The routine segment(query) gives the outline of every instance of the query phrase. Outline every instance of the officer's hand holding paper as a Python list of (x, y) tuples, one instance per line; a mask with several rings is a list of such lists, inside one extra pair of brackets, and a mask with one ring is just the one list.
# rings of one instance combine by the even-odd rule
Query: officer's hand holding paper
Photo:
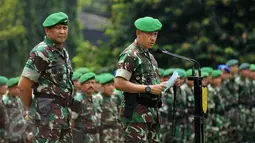
[(178, 78), (178, 72), (174, 71), (173, 75), (171, 76), (167, 82), (165, 90), (164, 89), (163, 94), (171, 87)]

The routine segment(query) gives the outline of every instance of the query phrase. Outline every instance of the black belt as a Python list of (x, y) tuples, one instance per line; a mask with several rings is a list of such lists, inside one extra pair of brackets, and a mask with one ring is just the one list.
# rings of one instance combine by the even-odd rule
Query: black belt
[(77, 130), (81, 131), (85, 134), (95, 134), (99, 133), (99, 128), (98, 127), (88, 128), (76, 127)]
[(69, 100), (73, 98), (64, 98), (56, 95), (50, 94), (48, 94), (36, 92), (34, 93), (36, 99), (37, 98), (47, 98), (54, 99), (52, 103), (58, 104), (64, 107), (69, 107), (69, 106), (72, 102), (72, 100)]
[(100, 127), (103, 129), (112, 129), (116, 128), (117, 130), (117, 126), (114, 124), (105, 124)]
[(87, 129), (86, 128), (85, 133), (93, 134), (95, 134), (99, 133), (99, 132), (98, 128), (89, 128), (91, 129)]
[(161, 99), (152, 100), (148, 98), (144, 98), (138, 97), (137, 99), (137, 103), (142, 105), (150, 107), (159, 108), (162, 106), (162, 102)]

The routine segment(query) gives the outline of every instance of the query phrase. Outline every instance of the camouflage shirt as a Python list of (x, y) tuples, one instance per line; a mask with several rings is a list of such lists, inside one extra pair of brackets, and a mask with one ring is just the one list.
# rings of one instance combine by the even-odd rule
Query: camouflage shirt
[(157, 62), (153, 56), (153, 55), (149, 53), (148, 49), (143, 48), (138, 44), (136, 39), (134, 43), (133, 43), (120, 54), (118, 65), (118, 69), (116, 73), (116, 77), (119, 76), (124, 78), (134, 83), (147, 85), (154, 84), (159, 84), (160, 82), (158, 74), (158, 67)]
[(102, 94), (102, 99), (100, 103), (99, 103), (102, 110), (101, 117), (101, 123), (100, 138), (100, 142), (119, 142), (120, 140), (119, 134), (120, 136), (119, 128), (120, 130), (119, 115), (118, 111), (117, 98), (113, 95), (111, 96)]
[[(153, 56), (153, 55), (149, 53), (148, 49), (143, 48), (138, 44), (136, 40), (120, 54), (118, 64), (118, 69), (116, 73), (116, 77), (121, 77), (133, 83), (146, 85), (150, 85), (159, 84), (160, 82), (158, 74), (158, 67), (157, 62)], [(156, 119), (156, 112), (155, 108), (147, 107), (140, 104), (138, 104), (134, 110), (131, 123), (132, 122), (154, 122)], [(123, 115), (124, 116), (125, 115), (121, 113), (121, 115)]]
[(74, 99), (82, 103), (82, 110), (81, 115), (80, 113), (78, 117), (75, 121), (75, 128), (79, 129), (83, 129), (85, 130), (87, 129), (98, 128), (100, 124), (99, 119), (96, 115), (96, 114), (98, 111), (95, 103), (92, 97), (93, 96), (88, 96), (84, 94), (86, 93), (80, 92), (75, 95)]
[(102, 126), (105, 124), (116, 124), (116, 121), (117, 123), (119, 117), (118, 112), (117, 98), (113, 96), (102, 95), (102, 99), (100, 103), (99, 103), (102, 110), (101, 117), (101, 122)]
[(231, 105), (229, 106), (232, 106), (238, 104), (238, 98), (239, 94), (238, 93), (239, 89), (238, 80), (237, 82), (237, 77), (233, 78), (230, 78), (226, 80), (222, 86), (228, 90), (231, 94), (231, 100), (227, 100), (232, 103), (230, 103)]
[(7, 133), (8, 138), (11, 139), (18, 135), (22, 136), (23, 130), (24, 132), (26, 128), (24, 114), (25, 116), (25, 111), (21, 101), (19, 97), (17, 96), (11, 96), (8, 91), (6, 96), (5, 94), (2, 99), (5, 106), (7, 115), (6, 114), (6, 119), (8, 119), (6, 123), (7, 126), (6, 127), (8, 131)]
[(7, 115), (6, 110), (4, 104), (2, 100), (2, 96), (0, 96), (0, 115), (1, 113), (0, 122), (0, 141), (3, 142), (4, 142), (4, 138), (5, 138), (6, 134), (7, 130), (6, 132), (7, 128), (6, 130), (7, 124), (6, 126), (7, 119)]
[(29, 58), (23, 70), (22, 76), (26, 77), (35, 82), (33, 86), (33, 91), (36, 92), (54, 95), (64, 97), (68, 97), (72, 95), (74, 88), (73, 83), (71, 79), (72, 75), (72, 69), (71, 64), (68, 53), (67, 52), (65, 48), (60, 49), (56, 47), (54, 42), (48, 38), (46, 37), (43, 41), (36, 46), (34, 47), (30, 53)]
[(252, 99), (251, 101), (252, 97), (251, 82), (247, 79), (243, 79), (240, 77), (238, 77), (237, 80), (236, 80), (239, 86), (239, 104), (243, 104), (245, 105), (252, 104)]
[[(32, 120), (37, 128), (34, 130), (35, 136), (41, 136), (44, 131), (38, 128), (60, 129), (65, 129), (70, 128), (69, 120), (71, 115), (67, 107), (63, 107), (62, 105), (58, 104), (52, 103), (53, 99), (39, 99), (40, 95), (47, 94), (51, 96), (57, 96), (70, 99), (73, 93), (74, 89), (73, 83), (71, 79), (72, 75), (72, 69), (70, 60), (67, 52), (65, 48), (57, 48), (55, 43), (47, 37), (45, 37), (44, 41), (35, 46), (31, 51), (29, 55), (29, 59), (27, 61), (22, 73), (22, 76), (26, 77), (34, 82), (33, 89), (33, 99), (30, 108), (30, 113), (29, 115)], [(47, 112), (47, 115), (42, 115), (43, 112)]]
[(214, 106), (212, 110), (213, 113), (215, 113), (223, 115), (223, 112), (225, 108), (224, 101), (224, 97), (223, 99), (224, 95), (222, 93), (222, 89), (219, 87), (215, 87), (209, 86), (208, 89), (209, 94), (208, 96), (213, 100)]
[(187, 99), (184, 99), (186, 106), (186, 111), (190, 114), (194, 114), (195, 105), (194, 92), (194, 87), (191, 87), (187, 85), (189, 84), (184, 84), (182, 88), (184, 90), (185, 94), (185, 96), (183, 96)]

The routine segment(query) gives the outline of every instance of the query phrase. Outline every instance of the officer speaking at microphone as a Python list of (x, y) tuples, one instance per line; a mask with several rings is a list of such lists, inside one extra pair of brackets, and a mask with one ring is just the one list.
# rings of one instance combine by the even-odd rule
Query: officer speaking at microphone
[[(124, 138), (124, 142), (160, 142), (159, 135), (160, 119), (158, 110), (161, 106), (161, 92), (166, 88), (166, 83), (160, 83), (158, 72), (158, 66), (157, 62), (153, 56), (149, 51), (153, 46), (157, 39), (158, 33), (162, 26), (161, 22), (157, 19), (150, 17), (144, 17), (137, 19), (134, 23), (136, 30), (136, 38), (133, 43), (126, 48), (119, 56), (118, 67), (115, 77), (115, 87), (119, 90), (124, 91), (124, 96), (125, 100), (121, 111), (122, 135)], [(176, 84), (178, 84), (180, 80), (176, 80)]]

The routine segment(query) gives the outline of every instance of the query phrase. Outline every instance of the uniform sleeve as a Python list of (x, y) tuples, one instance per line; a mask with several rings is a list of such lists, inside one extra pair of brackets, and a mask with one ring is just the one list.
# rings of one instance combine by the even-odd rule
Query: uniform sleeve
[(137, 61), (135, 57), (130, 55), (131, 54), (124, 54), (120, 56), (118, 63), (118, 68), (116, 72), (116, 77), (121, 77), (127, 80), (131, 80), (130, 79), (132, 75), (132, 72), (135, 71), (136, 67), (136, 61)]
[(29, 59), (27, 61), (22, 73), (22, 76), (26, 77), (35, 82), (37, 82), (38, 79), (42, 71), (44, 71), (47, 67), (49, 63), (49, 57), (47, 52), (45, 51), (32, 51), (29, 56)]
[(83, 100), (83, 96), (79, 93), (78, 93), (74, 96), (74, 100), (81, 102)]
[[(74, 96), (74, 100), (79, 101), (77, 102), (81, 102), (83, 100), (83, 96), (79, 93), (78, 93)], [(75, 120), (78, 118), (79, 114), (73, 111), (71, 113), (71, 117), (74, 121)]]

